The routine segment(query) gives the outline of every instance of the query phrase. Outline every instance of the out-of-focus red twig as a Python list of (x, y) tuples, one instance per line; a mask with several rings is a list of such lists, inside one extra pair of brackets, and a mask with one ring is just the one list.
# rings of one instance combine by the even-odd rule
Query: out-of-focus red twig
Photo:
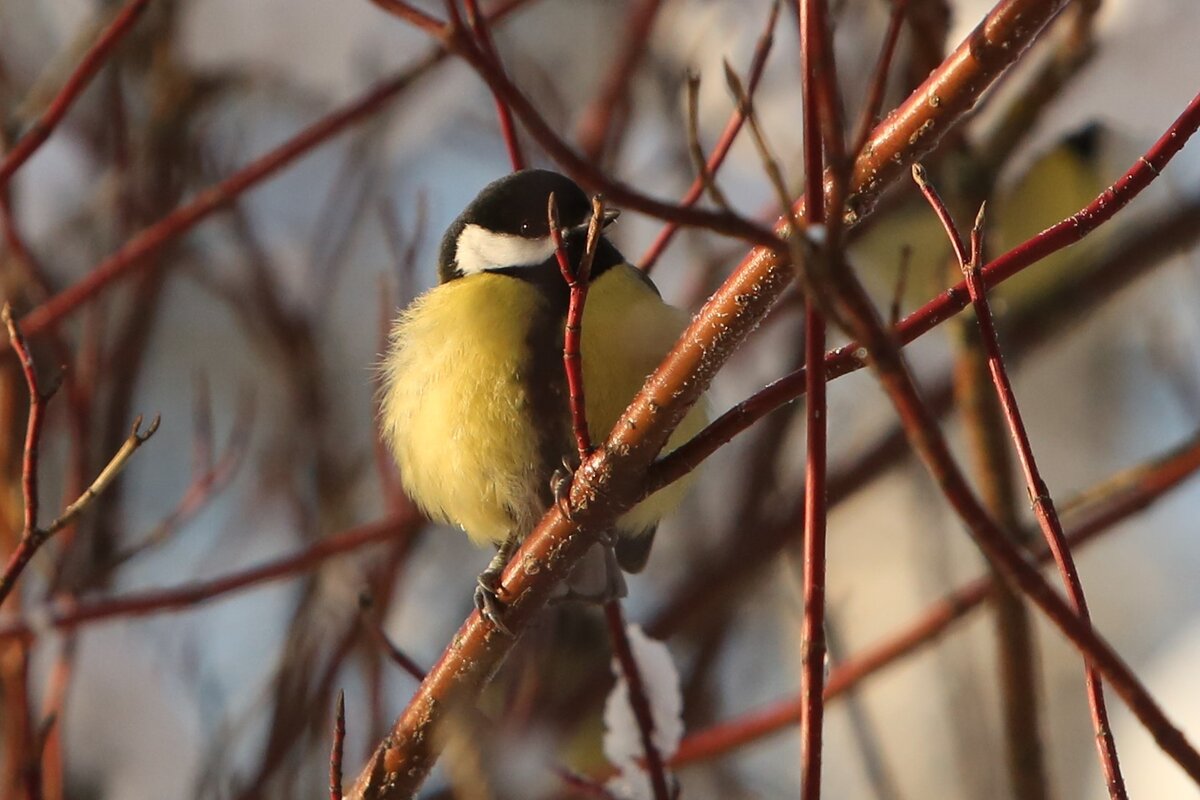
[(366, 627), (371, 637), (379, 646), (390, 660), (403, 671), (419, 682), (424, 679), (427, 672), (391, 641), (384, 631), (380, 622), (366, 607), (366, 603), (363, 603), (363, 623)]
[(591, 266), (603, 221), (603, 201), (598, 197), (593, 199), (593, 214), (588, 228), (586, 248), (577, 267), (572, 266), (564, 243), (555, 196), (552, 192), (548, 201), (548, 223), (560, 272), (569, 289), (568, 307), (563, 344), (563, 360), (569, 398), (569, 410), (579, 458), (581, 462), (593, 451), (586, 415), (586, 403), (582, 364), (582, 323), (590, 277)]
[[(998, 336), (980, 274), (983, 252), (983, 206), (971, 233), (970, 259), (960, 262), (976, 314), (989, 369), (1003, 413), (1013, 439), (1037, 520), (1060, 573), (1071, 605), (1083, 621), (1090, 622), (1086, 598), (1074, 560), (1067, 545), (1061, 522), (1046, 484), (1041, 476), (1010, 380), (1004, 367)], [(1116, 800), (1127, 797), (1099, 674), (1092, 666), (1086, 666), (1085, 680), (1095, 733), (1095, 741), (1110, 797)], [(918, 183), (931, 204), (942, 205), (931, 185), (919, 178)], [(955, 246), (956, 251), (963, 249), (960, 244)]]
[(326, 560), (399, 535), (423, 521), (414, 510), (406, 514), (358, 526), (328, 537), (297, 553), (228, 575), (169, 588), (126, 594), (73, 605), (66, 609), (53, 609), (47, 614), (36, 617), (20, 616), (0, 620), (0, 640), (34, 637), (49, 629), (71, 630), (85, 624), (118, 617), (138, 616), (180, 610), (263, 583), (295, 576), (315, 568)]
[(877, 117), (882, 107), (887, 81), (909, 0), (892, 0), (892, 10), (879, 57), (872, 75), (857, 128), (848, 151), (852, 157), (857, 157), (865, 145), (877, 121)]
[[(1123, 175), (1083, 209), (991, 261), (981, 272), (985, 286), (991, 289), (1038, 261), (1078, 241), (1114, 216), (1154, 180), (1200, 126), (1200, 97), (1199, 93), (1153, 146)], [(805, 370), (800, 369), (780, 378), (724, 413), (694, 437), (661, 459), (652, 467), (645, 491), (650, 494), (691, 471), (720, 447), (771, 411), (804, 395)], [(895, 329), (895, 335), (902, 344), (913, 341), (965, 308), (970, 300), (964, 280), (939, 295), (903, 319)], [(865, 352), (856, 340), (825, 353), (826, 378), (830, 380), (866, 366)]]
[(654, 729), (653, 715), (639, 667), (628, 638), (623, 612), (619, 600), (613, 600), (604, 605), (605, 616), (615, 657), (620, 666), (628, 688), (629, 702), (638, 726), (645, 756), (646, 771), (653, 789), (655, 800), (670, 800), (664, 761), (653, 739)]
[(204, 437), (197, 430), (192, 479), (176, 506), (150, 531), (134, 543), (122, 549), (113, 560), (113, 566), (121, 564), (163, 543), (176, 531), (186, 524), (230, 484), (244, 461), (253, 421), (253, 404), (246, 398), (235, 416), (235, 421), (220, 457), (213, 463), (211, 455), (211, 447), (202, 443)]
[[(1117, 524), (1147, 507), (1200, 470), (1200, 437), (1196, 437), (1163, 457), (1117, 476), (1086, 495), (1098, 498), (1072, 515), (1080, 518), (1067, 538), (1069, 546), (1075, 547), (1088, 543), (1102, 534), (1112, 531)], [(840, 696), (873, 675), (935, 640), (953, 625), (987, 600), (999, 584), (997, 577), (987, 576), (974, 580), (930, 606), (915, 620), (902, 630), (835, 667), (825, 686), (826, 701)], [(686, 736), (670, 764), (676, 767), (712, 758), (800, 721), (803, 698), (798, 696)], [(1044, 548), (1037, 555), (1038, 562), (1044, 564), (1053, 560), (1050, 551)]]
[(576, 138), (585, 158), (593, 162), (599, 162), (609, 142), (614, 120), (618, 114), (628, 113), (628, 96), (630, 83), (640, 61), (647, 51), (646, 44), (664, 0), (643, 0), (640, 4), (630, 10), (624, 28), (618, 35), (616, 43), (617, 52), (595, 98), (581, 114), (576, 130)]
[[(746, 79), (746, 92), (752, 99), (762, 76), (773, 42), (773, 33), (781, 4), (777, 1), (772, 3), (766, 25), (757, 42)], [(745, 121), (744, 109), (739, 103), (734, 110), (705, 164), (708, 177), (714, 176), (724, 161)], [(641, 269), (647, 273), (651, 271), (680, 228), (677, 222), (667, 222), (638, 262)], [(680, 206), (689, 207), (695, 204), (704, 193), (705, 187), (704, 175), (696, 177), (679, 202)]]
[(64, 85), (43, 113), (16, 143), (0, 163), (0, 191), (4, 190), (12, 176), (48, 138), (66, 114), (73, 103), (111, 56), (113, 50), (134, 24), (150, 0), (130, 0), (115, 16), (97, 40), (89, 49), (70, 75)]
[(343, 796), (342, 785), (342, 780), (344, 745), (346, 731), (345, 718), (345, 700), (344, 691), (339, 690), (337, 699), (333, 735), (330, 758), (329, 778), (330, 800), (342, 800)]
[[(512, 167), (514, 171), (524, 169), (527, 164), (516, 130), (511, 110), (501, 96), (493, 93), (493, 99), (495, 104), (502, 137), (507, 149)], [(479, 12), (477, 0), (464, 0), (469, 24), (483, 53), (494, 62), (494, 69), (503, 69), (486, 17)], [(449, 7), (454, 8), (452, 0)]]

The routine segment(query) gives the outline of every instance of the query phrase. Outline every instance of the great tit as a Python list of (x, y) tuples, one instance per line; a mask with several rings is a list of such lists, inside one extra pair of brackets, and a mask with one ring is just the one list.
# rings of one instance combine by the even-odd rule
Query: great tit
[[(576, 268), (583, 253), (593, 208), (588, 196), (571, 180), (550, 170), (517, 171), (486, 186), (451, 225), (442, 239), (438, 269), (439, 285), (416, 298), (396, 319), (381, 370), (381, 433), (394, 454), (406, 492), (431, 519), (461, 527), (476, 544), (495, 543), (499, 553), (479, 579), (475, 600), (481, 611), (501, 627), (497, 582), (508, 556), (554, 501), (553, 480), (559, 468), (576, 460), (563, 359), (564, 327), (570, 292), (558, 265), (547, 214), (549, 195), (554, 194), (566, 252)], [(664, 302), (653, 283), (602, 235), (596, 249), (583, 319), (581, 352), (587, 423), (593, 439), (602, 441), (649, 375), (674, 344), (687, 322), (686, 314)], [(678, 482), (650, 496), (617, 520), (605, 556), (605, 595), (624, 593), (620, 569), (636, 573), (644, 567), (658, 521), (681, 501), (687, 482)], [(681, 423), (666, 446), (667, 451), (694, 435), (706, 421), (699, 405)], [(603, 227), (615, 220), (615, 212), (607, 212)]]

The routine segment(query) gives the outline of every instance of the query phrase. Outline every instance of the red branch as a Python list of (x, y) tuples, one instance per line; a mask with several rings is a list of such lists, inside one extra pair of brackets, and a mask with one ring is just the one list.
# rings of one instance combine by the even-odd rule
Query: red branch
[(1167, 716), (1135, 674), (1106, 641), (1051, 588), (982, 506), (953, 456), (930, 406), (923, 400), (894, 336), (884, 327), (868, 295), (852, 271), (834, 269), (831, 289), (836, 292), (852, 333), (861, 339), (880, 383), (896, 411), (912, 447), (982, 552), (1013, 586), (1021, 590), (1108, 681), (1163, 750), (1194, 780), (1200, 783), (1200, 754)]
[(642, 0), (641, 4), (629, 12), (625, 28), (619, 35), (616, 45), (617, 53), (596, 97), (580, 117), (576, 137), (585, 157), (594, 162), (599, 162), (609, 141), (613, 121), (617, 114), (627, 113), (629, 84), (639, 62), (647, 51), (646, 43), (664, 0)]
[(579, 458), (581, 462), (593, 451), (586, 416), (586, 404), (582, 364), (582, 323), (589, 283), (591, 266), (602, 222), (603, 202), (599, 197), (593, 199), (593, 213), (589, 226), (585, 251), (577, 268), (571, 266), (563, 238), (563, 231), (560, 225), (555, 195), (551, 193), (548, 202), (548, 221), (559, 269), (569, 289), (569, 302), (564, 333), (563, 354), (564, 368), (568, 389), (572, 427), (576, 441)]
[(9, 152), (0, 164), (0, 191), (4, 190), (12, 176), (49, 137), (75, 101), (110, 57), (114, 48), (132, 27), (150, 0), (130, 0), (119, 12), (68, 77), (67, 81), (42, 114)]
[(11, 307), (6, 302), (0, 314), (8, 330), (10, 343), (18, 356), (28, 391), (30, 401), (22, 462), (22, 488), (24, 507), (24, 525), (20, 539), (0, 577), (0, 606), (4, 602), (24, 568), (44, 540), (37, 527), (38, 509), (38, 467), (41, 439), (49, 393), (43, 393), (40, 388), (35, 366), (20, 328), (12, 317)]
[(853, 139), (849, 152), (851, 156), (856, 157), (861, 153), (877, 121), (877, 117), (881, 109), (890, 68), (908, 4), (908, 0), (892, 0), (892, 11), (884, 41), (867, 93), (856, 134)]

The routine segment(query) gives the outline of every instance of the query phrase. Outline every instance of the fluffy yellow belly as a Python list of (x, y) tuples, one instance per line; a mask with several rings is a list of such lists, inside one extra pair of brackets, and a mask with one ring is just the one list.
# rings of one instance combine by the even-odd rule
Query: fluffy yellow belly
[[(535, 417), (535, 392), (547, 392), (548, 386), (529, 386), (533, 346), (544, 364), (549, 358), (561, 363), (562, 322), (533, 284), (508, 276), (483, 273), (451, 281), (425, 293), (403, 312), (393, 331), (391, 348), (383, 366), (382, 431), (396, 458), (406, 490), (431, 518), (461, 526), (474, 541), (499, 543), (510, 536), (524, 536), (544, 512), (552, 467), (538, 441), (548, 436), (561, 457), (573, 453), (566, 400), (556, 405), (551, 419)], [(666, 304), (627, 265), (604, 272), (590, 288), (583, 326), (583, 365), (589, 427), (593, 440), (602, 441), (643, 382), (673, 344), (687, 318)], [(680, 500), (686, 488), (681, 482), (655, 494), (623, 516), (616, 527), (626, 536), (648, 531)], [(670, 448), (692, 436), (704, 423), (704, 412), (695, 408), (672, 437)], [(529, 335), (537, 319), (547, 320), (548, 331)]]

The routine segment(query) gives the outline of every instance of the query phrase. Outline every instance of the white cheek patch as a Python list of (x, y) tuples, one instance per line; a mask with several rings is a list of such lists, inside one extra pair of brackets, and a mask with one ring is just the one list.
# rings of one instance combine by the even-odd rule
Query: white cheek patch
[(499, 233), (487, 230), (476, 224), (468, 224), (458, 238), (456, 261), (461, 273), (467, 275), (498, 268), (532, 266), (543, 263), (556, 253), (552, 239), (548, 235), (540, 239), (528, 239), (516, 235)]

